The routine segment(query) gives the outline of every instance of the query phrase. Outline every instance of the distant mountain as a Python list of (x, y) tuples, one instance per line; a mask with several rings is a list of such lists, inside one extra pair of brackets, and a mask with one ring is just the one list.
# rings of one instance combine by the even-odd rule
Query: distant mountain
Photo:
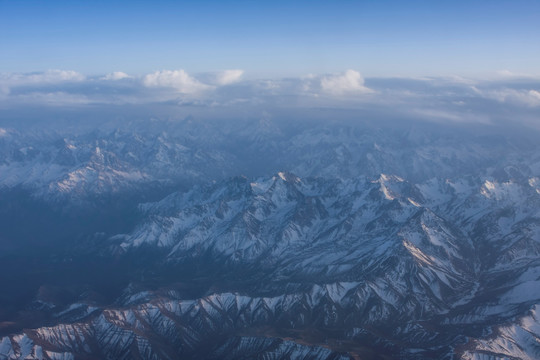
[(540, 157), (534, 131), (526, 135), (502, 129), (486, 127), (477, 135), (476, 130), (451, 126), (438, 126), (422, 123), (406, 126), (399, 124), (340, 123), (247, 121), (232, 123), (215, 122), (210, 124), (188, 120), (181, 122), (151, 122), (147, 124), (128, 124), (119, 129), (107, 131), (74, 132), (32, 129), (26, 130), (4, 129), (0, 141), (0, 189), (21, 186), (47, 198), (80, 199), (121, 192), (140, 191), (151, 186), (158, 188), (211, 181), (239, 175), (252, 177), (265, 176), (285, 170), (290, 171), (302, 177), (327, 177), (345, 179), (361, 176), (378, 177), (381, 173), (397, 175), (416, 183), (435, 178), (444, 179), (458, 175), (483, 176), (511, 176), (512, 171), (528, 176), (540, 170)]

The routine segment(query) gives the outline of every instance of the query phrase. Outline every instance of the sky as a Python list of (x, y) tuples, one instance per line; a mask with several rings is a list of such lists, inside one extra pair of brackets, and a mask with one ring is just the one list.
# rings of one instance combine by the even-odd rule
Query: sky
[(302, 1), (162, 1), (118, 1), (0, 0), (0, 73), (42, 72), (53, 69), (71, 70), (90, 75), (106, 74), (118, 71), (137, 76), (164, 70), (184, 70), (190, 73), (242, 69), (246, 78), (301, 76), (308, 74), (339, 73), (353, 68), (365, 76), (487, 76), (501, 71), (540, 75), (540, 1), (476, 1), (360, 1)]

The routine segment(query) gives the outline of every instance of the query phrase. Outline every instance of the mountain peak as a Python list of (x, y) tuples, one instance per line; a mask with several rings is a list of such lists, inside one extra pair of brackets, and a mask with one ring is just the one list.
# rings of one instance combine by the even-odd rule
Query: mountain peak
[(300, 183), (301, 181), (301, 179), (299, 177), (292, 173), (288, 172), (284, 171), (286, 172), (279, 172), (277, 173), (277, 177), (278, 177), (284, 181), (292, 183)]

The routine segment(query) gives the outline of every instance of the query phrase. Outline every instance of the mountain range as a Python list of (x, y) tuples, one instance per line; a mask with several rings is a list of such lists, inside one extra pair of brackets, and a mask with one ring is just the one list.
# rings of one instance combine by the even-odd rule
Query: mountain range
[(233, 123), (186, 120), (174, 122), (157, 120), (121, 124), (113, 129), (87, 131), (2, 128), (0, 135), (0, 226), (2, 294), (0, 298), (0, 359), (360, 359), (419, 358), (474, 359), (539, 359), (540, 327), (536, 311), (540, 303), (540, 146), (536, 129), (522, 132), (490, 125), (341, 121), (240, 121)]

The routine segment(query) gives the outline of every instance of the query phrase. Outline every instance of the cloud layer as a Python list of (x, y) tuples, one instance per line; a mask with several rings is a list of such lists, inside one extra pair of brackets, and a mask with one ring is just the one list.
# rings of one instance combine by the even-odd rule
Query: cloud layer
[(510, 75), (506, 72), (490, 80), (467, 79), (459, 77), (443, 78), (363, 78), (360, 72), (351, 69), (335, 74), (308, 75), (296, 78), (244, 79), (244, 71), (237, 69), (191, 75), (183, 69), (158, 71), (141, 76), (135, 76), (119, 71), (101, 76), (87, 76), (71, 70), (51, 70), (39, 73), (22, 73), (0, 74), (0, 109), (15, 109), (28, 106), (71, 107), (90, 105), (106, 107), (123, 106), (167, 106), (172, 110), (181, 108), (192, 114), (212, 116), (247, 116), (258, 113), (272, 114), (298, 111), (305, 114), (312, 113), (317, 109), (327, 109), (335, 112), (328, 117), (336, 116), (338, 110), (346, 110), (350, 116), (365, 117), (385, 117), (423, 119), (432, 121), (461, 123), (465, 122), (487, 123), (501, 121), (520, 121), (540, 128), (540, 78)]

